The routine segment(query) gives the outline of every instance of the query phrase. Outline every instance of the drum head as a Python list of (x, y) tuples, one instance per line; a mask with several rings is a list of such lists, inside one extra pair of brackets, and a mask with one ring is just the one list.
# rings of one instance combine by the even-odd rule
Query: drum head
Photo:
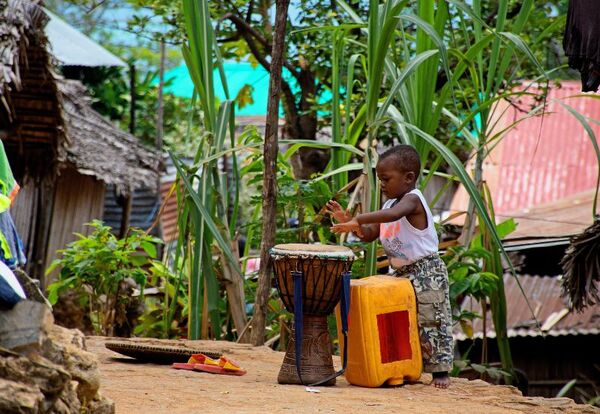
[(281, 244), (274, 246), (271, 250), (271, 254), (292, 257), (312, 257), (353, 260), (354, 258), (354, 254), (350, 248), (336, 245), (311, 244), (291, 243), (289, 244)]

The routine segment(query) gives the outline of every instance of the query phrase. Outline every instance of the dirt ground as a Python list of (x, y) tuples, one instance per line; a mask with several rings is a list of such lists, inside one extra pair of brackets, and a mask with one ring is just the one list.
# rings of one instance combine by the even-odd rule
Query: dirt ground
[[(320, 393), (308, 392), (303, 386), (278, 384), (276, 379), (284, 354), (265, 347), (254, 348), (248, 345), (210, 341), (185, 341), (186, 345), (209, 351), (218, 351), (234, 359), (249, 372), (245, 376), (237, 377), (171, 369), (168, 365), (159, 365), (142, 363), (104, 348), (107, 338), (89, 337), (86, 342), (89, 350), (98, 356), (101, 373), (101, 393), (113, 400), (118, 414), (191, 413), (367, 413), (420, 413), (435, 414), (556, 413), (600, 413), (600, 409), (574, 403), (570, 398), (549, 399), (537, 397), (523, 397), (514, 387), (490, 385), (480, 380), (472, 381), (453, 379), (450, 389), (442, 390), (426, 385), (431, 378), (427, 375), (422, 376), (423, 383), (391, 388), (363, 388), (349, 385), (344, 378), (339, 378), (336, 387), (318, 387)], [(173, 345), (174, 341), (147, 340), (153, 344)]]

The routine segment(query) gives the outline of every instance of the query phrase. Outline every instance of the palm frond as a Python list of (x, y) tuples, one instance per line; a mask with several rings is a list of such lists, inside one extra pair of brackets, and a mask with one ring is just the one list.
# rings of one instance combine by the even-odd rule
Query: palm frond
[(597, 216), (595, 223), (586, 229), (580, 234), (572, 238), (571, 242), (561, 262), (563, 273), (561, 295), (567, 299), (569, 307), (579, 312), (590, 306), (600, 303), (600, 297), (598, 289), (600, 282), (600, 221)]

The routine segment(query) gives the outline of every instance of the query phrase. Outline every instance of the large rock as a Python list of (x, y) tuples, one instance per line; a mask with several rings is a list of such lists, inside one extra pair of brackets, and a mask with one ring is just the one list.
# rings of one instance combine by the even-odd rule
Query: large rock
[(79, 331), (67, 329), (54, 324), (49, 331), (47, 340), (43, 344), (43, 352), (44, 356), (53, 362), (62, 366), (70, 373), (73, 379), (78, 382), (77, 391), (80, 400), (85, 401), (92, 401), (100, 386), (100, 376), (97, 361), (94, 355), (86, 351), (84, 335)]
[(15, 305), (12, 309), (0, 311), (0, 347), (11, 349), (35, 349), (39, 347), (45, 338), (45, 333), (53, 324), (53, 319), (51, 311), (46, 305), (39, 302), (28, 300), (22, 300)]
[(4, 347), (0, 347), (0, 413), (97, 414), (113, 414), (115, 410), (114, 403), (99, 394), (100, 380), (97, 361), (94, 355), (86, 351), (84, 336), (80, 331), (67, 329), (53, 324), (52, 314), (44, 303), (26, 300), (18, 303), (11, 311), (0, 311), (0, 342)]
[(0, 349), (0, 377), (10, 379), (17, 382), (37, 387), (47, 398), (53, 398), (59, 395), (71, 380), (71, 375), (59, 366), (54, 364), (43, 357), (36, 357), (28, 358), (4, 349)]
[(13, 381), (0, 378), (0, 412), (5, 413), (39, 413), (44, 399), (44, 395), (38, 389)]

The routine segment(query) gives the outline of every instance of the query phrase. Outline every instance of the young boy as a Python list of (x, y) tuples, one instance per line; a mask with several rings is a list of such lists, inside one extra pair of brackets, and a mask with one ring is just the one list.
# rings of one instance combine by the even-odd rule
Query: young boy
[(371, 242), (379, 237), (388, 257), (395, 276), (409, 278), (415, 289), (418, 307), (418, 320), (423, 357), (424, 371), (432, 373), (433, 378), (432, 385), (441, 388), (447, 388), (451, 382), (447, 372), (452, 368), (453, 358), (452, 321), (449, 298), (448, 277), (445, 265), (438, 255), (438, 239), (433, 222), (432, 214), (423, 195), (414, 185), (420, 172), (420, 159), (415, 149), (408, 145), (399, 145), (388, 150), (380, 156), (376, 169), (383, 193), (388, 199), (379, 211), (361, 214), (353, 217), (334, 200), (327, 202), (327, 210), (338, 223), (331, 228), (334, 233), (354, 232), (362, 241)]

